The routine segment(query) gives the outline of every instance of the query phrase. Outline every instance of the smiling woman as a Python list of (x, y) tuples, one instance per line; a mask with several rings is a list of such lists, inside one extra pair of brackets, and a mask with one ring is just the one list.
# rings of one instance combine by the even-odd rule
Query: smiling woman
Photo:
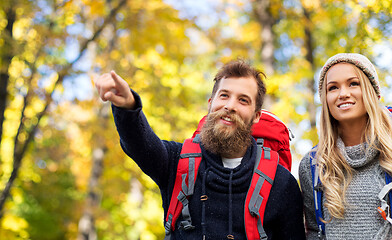
[[(363, 101), (362, 91), (361, 86), (369, 82), (366, 76), (355, 66), (349, 63), (338, 63), (330, 68), (326, 76), (326, 100), (330, 113), (333, 117), (333, 118), (339, 122), (339, 129), (343, 130), (349, 128), (358, 134), (362, 134), (361, 130), (365, 128), (368, 117)], [(361, 136), (353, 138), (358, 142), (348, 143), (343, 138), (343, 140), (348, 146), (360, 144)], [(344, 137), (345, 137), (345, 134), (340, 134)]]
[[(380, 103), (380, 92), (377, 73), (372, 63), (364, 55), (349, 53), (342, 53), (331, 57), (326, 63), (321, 71), (319, 83), (319, 91), (322, 107), (320, 122), (320, 133), (319, 144), (301, 160), (299, 171), (299, 175), (304, 198), (304, 208), (307, 225), (308, 239), (319, 239), (323, 237), (330, 239), (392, 239), (392, 221), (387, 221), (385, 210), (386, 202), (383, 198), (391, 188), (387, 187), (389, 176), (392, 172), (392, 117), (388, 110)], [(380, 215), (378, 210), (385, 215)]]

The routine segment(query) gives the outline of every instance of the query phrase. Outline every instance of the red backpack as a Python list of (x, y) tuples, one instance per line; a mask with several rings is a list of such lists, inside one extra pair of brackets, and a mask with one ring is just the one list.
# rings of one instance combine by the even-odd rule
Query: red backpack
[[(259, 122), (253, 125), (252, 130), (252, 135), (255, 139), (257, 143), (257, 157), (251, 184), (246, 197), (245, 206), (245, 227), (247, 239), (267, 239), (267, 236), (263, 228), (263, 224), (265, 208), (274, 179), (278, 163), (285, 167), (290, 171), (292, 162), (290, 150), (289, 142), (293, 136), (283, 122), (270, 112), (263, 110)], [(199, 166), (202, 158), (199, 135), (198, 136), (205, 121), (206, 115), (200, 121), (197, 129), (191, 138), (185, 140), (183, 145), (178, 164), (176, 178), (170, 203), (165, 222), (166, 235), (165, 240), (171, 239), (171, 232), (175, 230), (175, 224), (181, 213), (183, 218), (180, 224), (185, 230), (193, 229), (191, 218), (189, 211), (188, 199), (193, 193)]]

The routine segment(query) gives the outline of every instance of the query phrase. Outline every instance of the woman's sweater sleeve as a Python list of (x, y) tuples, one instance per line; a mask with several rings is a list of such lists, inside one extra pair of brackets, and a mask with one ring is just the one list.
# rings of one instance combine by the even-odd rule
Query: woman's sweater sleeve
[(301, 190), (302, 190), (304, 205), (305, 220), (307, 239), (316, 240), (318, 239), (318, 226), (316, 220), (314, 201), (312, 181), (312, 177), (310, 163), (310, 157), (309, 153), (301, 160), (299, 168), (299, 177)]

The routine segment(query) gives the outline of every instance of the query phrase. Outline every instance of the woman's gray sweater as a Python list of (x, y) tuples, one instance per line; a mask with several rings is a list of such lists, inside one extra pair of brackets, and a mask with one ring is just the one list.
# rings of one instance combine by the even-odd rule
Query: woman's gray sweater
[[(338, 147), (348, 163), (354, 170), (352, 180), (347, 189), (346, 194), (347, 206), (345, 206), (345, 212), (344, 219), (338, 219), (334, 218), (329, 222), (325, 224), (326, 236), (328, 240), (343, 240), (341, 239), (366, 240), (374, 239), (381, 240), (392, 239), (392, 231), (391, 224), (383, 219), (376, 209), (381, 206), (381, 202), (378, 198), (378, 195), (385, 183), (385, 174), (379, 164), (379, 152), (373, 149), (368, 148), (366, 144), (362, 144), (354, 146), (345, 147), (341, 139), (338, 139)], [(299, 178), (304, 200), (304, 208), (307, 231), (307, 239), (317, 239), (318, 227), (316, 221), (313, 196), (312, 179), (309, 152), (301, 161), (299, 169)], [(323, 207), (323, 216), (327, 222), (331, 217), (326, 207)]]

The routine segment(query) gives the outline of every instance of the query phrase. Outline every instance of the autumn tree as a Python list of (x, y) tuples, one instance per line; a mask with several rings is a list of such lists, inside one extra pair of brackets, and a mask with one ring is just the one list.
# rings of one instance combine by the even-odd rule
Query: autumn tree
[[(144, 104), (152, 125), (162, 137), (179, 139), (190, 134), (192, 128), (205, 110), (199, 103), (206, 100), (204, 75), (196, 70), (206, 68), (198, 63), (185, 33), (187, 27), (192, 27), (192, 22), (176, 18), (176, 10), (160, 1), (134, 1), (130, 4), (125, 1), (68, 1), (60, 2), (42, 1), (38, 2), (22, 1), (2, 5), (3, 13), (10, 12), (15, 14), (2, 15), (8, 24), (1, 34), (7, 35), (2, 60), (7, 62), (7, 57), (11, 59), (9, 66), (1, 71), (7, 76), (6, 87), (5, 103), (1, 149), (2, 168), (1, 177), (3, 187), (0, 204), (6, 218), (3, 222), (2, 235), (12, 236), (10, 230), (18, 232), (27, 237), (52, 239), (69, 234), (76, 236), (77, 216), (87, 216), (80, 219), (80, 237), (96, 228), (96, 235), (113, 236), (120, 234), (134, 236), (151, 231), (157, 235), (162, 234), (160, 210), (141, 219), (132, 219), (136, 210), (155, 211), (149, 206), (155, 201), (159, 207), (159, 192), (151, 182), (141, 175), (140, 170), (134, 165), (123, 167), (131, 162), (120, 151), (113, 123), (109, 117), (91, 118), (87, 121), (91, 127), (83, 126), (84, 122), (79, 120), (84, 114), (71, 104), (66, 110), (61, 111), (63, 103), (69, 101), (82, 104), (93, 89), (88, 85), (83, 85), (86, 79), (93, 78), (100, 73), (114, 69), (130, 82), (131, 86), (139, 91), (145, 100)], [(44, 189), (73, 188), (60, 198), (61, 192), (53, 191), (56, 198), (64, 200), (67, 204), (60, 206), (57, 200), (45, 198)], [(95, 113), (99, 116), (108, 116), (111, 112), (109, 106), (97, 112), (94, 104), (102, 104), (95, 101), (86, 106), (85, 111)], [(134, 206), (127, 203), (126, 194), (139, 194), (144, 198)], [(56, 111), (65, 115), (76, 113), (77, 118), (56, 117)], [(98, 224), (89, 230), (82, 227), (88, 218), (91, 224)], [(12, 191), (19, 200), (5, 201)], [(140, 228), (138, 223), (151, 222), (149, 229)], [(22, 190), (12, 188), (18, 175), (22, 178), (17, 184)], [(38, 225), (37, 218), (47, 219), (43, 225)], [(69, 216), (70, 208), (78, 211), (73, 217)], [(100, 178), (111, 179), (106, 186)], [(113, 170), (113, 157), (119, 161)], [(87, 201), (83, 203), (84, 192), (88, 194)], [(92, 175), (89, 171), (81, 171), (90, 168), (94, 170)], [(79, 133), (82, 129), (86, 130), (85, 134)], [(25, 168), (21, 171), (22, 160)], [(132, 226), (127, 230), (124, 225)], [(52, 180), (43, 182), (43, 178)], [(111, 229), (104, 233), (102, 229)]]

